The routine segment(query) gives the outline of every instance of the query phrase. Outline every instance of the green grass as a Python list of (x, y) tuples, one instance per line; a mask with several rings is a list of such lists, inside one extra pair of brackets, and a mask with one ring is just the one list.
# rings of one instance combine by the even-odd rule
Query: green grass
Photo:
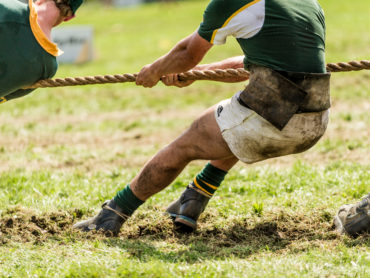
[[(332, 227), (332, 217), (342, 204), (354, 202), (370, 190), (369, 138), (370, 74), (366, 71), (351, 73), (335, 73), (332, 77), (332, 106), (329, 127), (324, 137), (310, 150), (301, 154), (278, 158), (248, 166), (240, 163), (231, 171), (200, 219), (197, 234), (182, 235), (175, 232), (170, 221), (162, 214), (168, 204), (179, 196), (187, 184), (205, 163), (198, 161), (191, 163), (172, 185), (146, 202), (124, 226), (118, 238), (107, 238), (100, 234), (84, 234), (71, 230), (72, 223), (95, 214), (104, 200), (109, 199), (132, 179), (149, 157), (180, 134), (204, 108), (232, 95), (243, 85), (200, 82), (182, 90), (159, 85), (152, 89), (139, 88), (132, 84), (89, 86), (38, 90), (29, 96), (1, 105), (0, 148), (0, 277), (308, 277), (368, 277), (370, 273), (370, 243), (368, 234), (355, 239), (337, 234)], [(61, 65), (56, 77), (135, 72), (167, 51), (180, 39), (197, 29), (207, 1), (150, 4), (137, 9), (117, 9), (101, 6), (96, 2), (88, 3), (79, 10), (77, 18), (67, 24), (91, 24), (94, 29), (95, 61), (80, 65)], [(366, 0), (350, 2), (326, 0), (321, 3), (327, 14), (327, 62), (369, 59), (370, 55), (368, 30), (370, 2)], [(203, 62), (209, 62), (241, 54), (237, 44), (230, 39), (226, 45), (213, 48)]]

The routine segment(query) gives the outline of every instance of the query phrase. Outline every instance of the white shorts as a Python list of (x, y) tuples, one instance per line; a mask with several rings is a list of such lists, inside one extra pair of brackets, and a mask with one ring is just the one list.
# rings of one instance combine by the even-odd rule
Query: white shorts
[(252, 110), (241, 105), (238, 101), (235, 95), (231, 99), (227, 99), (220, 102), (217, 106), (215, 113), (216, 120), (222, 133), (224, 139), (235, 156), (240, 160), (246, 163), (252, 163), (270, 158), (302, 152), (310, 148), (321, 138), (325, 131), (328, 123), (329, 115), (329, 110), (318, 112), (305, 113), (295, 114), (281, 131)]

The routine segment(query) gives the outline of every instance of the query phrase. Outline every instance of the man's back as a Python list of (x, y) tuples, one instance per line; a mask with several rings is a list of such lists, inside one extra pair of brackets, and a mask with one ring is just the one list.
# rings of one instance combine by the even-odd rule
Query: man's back
[(246, 57), (245, 62), (246, 67), (252, 64), (266, 66), (276, 70), (303, 72), (325, 72), (325, 21), (323, 12), (317, 0), (213, 0), (207, 8), (204, 14), (204, 20), (199, 29), (199, 33), (202, 37), (215, 44), (221, 44), (225, 42), (227, 36), (234, 36), (238, 41)]
[[(24, 86), (29, 85), (41, 79), (49, 78), (54, 75), (57, 69), (57, 65), (56, 58), (45, 50), (45, 46), (40, 44), (36, 39), (37, 36), (42, 37), (42, 32), (36, 21), (35, 17), (30, 18), (30, 9), (27, 5), (15, 0), (0, 0), (0, 92), (0, 97), (6, 97)], [(25, 94), (23, 90), (20, 94)], [(17, 96), (13, 94), (12, 98)]]
[(24, 4), (18, 1), (10, 0), (0, 0), (0, 22), (1, 24), (10, 22), (17, 23), (22, 23), (27, 24), (28, 21), (27, 16), (27, 9), (26, 4)]

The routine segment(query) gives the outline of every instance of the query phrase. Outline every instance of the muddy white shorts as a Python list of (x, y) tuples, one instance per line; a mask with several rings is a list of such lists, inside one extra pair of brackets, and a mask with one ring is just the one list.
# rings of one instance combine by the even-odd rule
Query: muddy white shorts
[(327, 127), (329, 116), (329, 110), (318, 112), (303, 113), (295, 114), (281, 131), (252, 110), (241, 105), (237, 99), (235, 94), (231, 99), (227, 99), (220, 102), (216, 107), (215, 114), (216, 120), (222, 133), (224, 139), (235, 156), (240, 160), (246, 163), (252, 163), (270, 158), (302, 152), (313, 146), (323, 135)]

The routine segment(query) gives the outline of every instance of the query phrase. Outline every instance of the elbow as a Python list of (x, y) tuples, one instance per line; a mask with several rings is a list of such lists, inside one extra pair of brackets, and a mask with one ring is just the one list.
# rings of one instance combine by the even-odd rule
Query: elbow
[(193, 68), (200, 63), (203, 58), (209, 49), (212, 45), (208, 42), (201, 38), (196, 33), (194, 34), (178, 44), (174, 51), (178, 53), (177, 57), (181, 59), (181, 62), (185, 70), (188, 70)]

